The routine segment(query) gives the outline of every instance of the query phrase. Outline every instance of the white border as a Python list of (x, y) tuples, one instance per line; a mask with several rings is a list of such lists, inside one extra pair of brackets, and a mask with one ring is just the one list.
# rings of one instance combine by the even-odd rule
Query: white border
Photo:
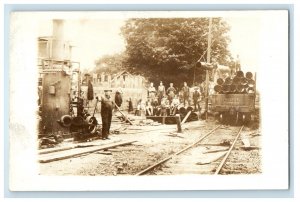
[[(15, 13), (11, 15), (10, 63), (11, 67), (10, 114), (11, 133), (10, 144), (10, 189), (21, 191), (37, 190), (42, 191), (81, 191), (104, 190), (220, 190), (225, 189), (232, 190), (255, 189), (288, 189), (288, 153), (287, 96), (287, 70), (288, 59), (287, 50), (287, 12), (281, 11), (248, 11), (246, 12), (150, 12), (145, 16), (163, 16), (167, 17), (176, 16), (224, 16), (233, 15), (242, 16), (251, 14), (262, 18), (261, 47), (264, 51), (256, 50), (261, 52), (261, 70), (258, 77), (260, 81), (264, 80), (261, 91), (262, 97), (261, 101), (262, 108), (263, 168), (263, 174), (255, 175), (231, 176), (174, 176), (152, 177), (81, 177), (77, 176), (49, 177), (37, 175), (37, 164), (35, 164), (35, 152), (36, 145), (34, 141), (35, 134), (35, 106), (36, 94), (35, 88), (37, 75), (35, 55), (36, 51), (36, 37), (37, 20), (51, 17), (72, 19), (89, 18), (113, 18), (137, 16), (144, 16), (146, 12), (137, 12), (129, 13), (125, 12), (76, 13), (72, 12), (66, 13), (38, 13)], [(280, 94), (273, 90), (275, 85)], [(271, 71), (264, 67), (273, 67)], [(268, 78), (281, 78), (272, 80)], [(19, 131), (20, 127), (26, 128)]]

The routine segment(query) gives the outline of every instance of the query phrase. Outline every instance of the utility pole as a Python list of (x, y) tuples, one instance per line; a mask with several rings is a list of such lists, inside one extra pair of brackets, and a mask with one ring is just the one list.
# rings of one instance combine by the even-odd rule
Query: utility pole
[[(210, 71), (206, 70), (206, 84), (205, 103), (206, 121), (208, 118), (208, 104), (209, 88), (209, 76), (208, 74), (209, 72)], [(209, 24), (208, 39), (207, 57), (207, 63), (210, 63), (211, 47), (211, 33), (212, 23), (212, 19), (210, 16), (209, 20)]]

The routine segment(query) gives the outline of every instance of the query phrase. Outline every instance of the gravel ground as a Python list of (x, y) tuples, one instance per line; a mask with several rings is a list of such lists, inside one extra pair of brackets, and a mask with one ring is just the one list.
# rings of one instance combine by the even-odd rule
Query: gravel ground
[[(204, 134), (214, 128), (218, 123), (212, 120), (204, 120), (186, 123), (183, 127), (183, 133), (176, 135), (176, 125), (142, 126), (132, 126), (126, 125), (127, 129), (118, 134), (114, 134), (110, 136), (111, 140), (94, 140), (93, 143), (118, 141), (136, 140), (136, 142), (130, 145), (117, 147), (106, 151), (100, 151), (78, 157), (47, 163), (40, 163), (40, 175), (77, 175), (90, 176), (103, 175), (107, 176), (122, 175), (133, 175), (153, 164), (176, 152), (200, 138)], [(244, 151), (240, 149), (233, 150), (231, 155), (220, 174), (238, 174), (261, 173), (261, 159), (260, 148), (248, 151)], [(234, 139), (233, 132), (237, 130), (237, 127), (220, 126), (222, 129), (209, 139), (209, 143), (218, 143)], [(260, 147), (260, 135), (256, 128), (255, 129), (246, 127), (243, 133), (243, 137), (247, 137), (250, 141), (252, 146)], [(154, 171), (152, 174), (172, 174), (177, 173), (172, 171), (172, 166), (165, 165), (169, 169), (168, 171), (159, 173)], [(113, 123), (113, 128), (124, 128), (124, 125), (117, 123)], [(237, 147), (242, 146), (242, 141), (237, 141)], [(194, 154), (184, 154), (192, 159)], [(59, 146), (69, 145), (73, 143), (67, 142)]]

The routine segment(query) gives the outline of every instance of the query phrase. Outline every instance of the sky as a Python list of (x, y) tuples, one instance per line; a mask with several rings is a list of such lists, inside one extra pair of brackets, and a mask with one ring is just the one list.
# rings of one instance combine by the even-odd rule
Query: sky
[(257, 71), (259, 66), (260, 32), (260, 19), (255, 17), (238, 17), (234, 18), (227, 18), (225, 19), (231, 28), (229, 35), (231, 39), (231, 43), (229, 45), (229, 49), (233, 57), (235, 58), (239, 55), (240, 62), (243, 70), (248, 70)]
[[(75, 46), (72, 53), (72, 59), (75, 61), (79, 61), (81, 65), (81, 69), (90, 69), (94, 68), (96, 59), (104, 55), (117, 53), (125, 50), (125, 43), (124, 39), (120, 33), (121, 32), (120, 28), (124, 25), (126, 19), (108, 19), (74, 20), (65, 20), (65, 39), (69, 40)], [(259, 64), (259, 50), (260, 37), (259, 33), (260, 27), (260, 19), (253, 16), (249, 17), (225, 17), (224, 20), (230, 25), (231, 29), (229, 33), (231, 40), (229, 47), (233, 57), (236, 58), (238, 54), (243, 70), (257, 71)], [(52, 21), (50, 20), (40, 23), (39, 36), (50, 36), (52, 33)]]
[[(74, 47), (72, 53), (72, 60), (80, 62), (81, 69), (90, 69), (94, 68), (96, 59), (104, 55), (117, 53), (125, 50), (125, 43), (123, 38), (120, 34), (120, 29), (125, 22), (124, 20), (115, 19), (107, 20), (98, 20), (66, 20), (64, 24), (64, 28), (65, 32), (64, 36), (66, 40), (70, 41)], [(52, 21), (48, 20), (41, 23), (39, 31), (41, 36), (52, 36)]]

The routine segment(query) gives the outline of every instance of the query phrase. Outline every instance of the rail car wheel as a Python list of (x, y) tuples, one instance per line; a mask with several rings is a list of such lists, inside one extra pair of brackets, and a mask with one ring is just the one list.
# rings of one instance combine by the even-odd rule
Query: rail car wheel
[(225, 119), (225, 114), (224, 113), (220, 113), (219, 116), (219, 121), (220, 123), (224, 123)]
[(245, 124), (250, 122), (251, 120), (251, 113), (244, 113), (244, 122)]
[(239, 112), (238, 112), (237, 111), (236, 125), (241, 125), (243, 122), (243, 116), (244, 118), (243, 113)]
[(235, 125), (239, 125), (239, 118), (240, 120), (239, 116), (240, 118), (240, 113), (238, 112), (237, 111), (236, 116)]

